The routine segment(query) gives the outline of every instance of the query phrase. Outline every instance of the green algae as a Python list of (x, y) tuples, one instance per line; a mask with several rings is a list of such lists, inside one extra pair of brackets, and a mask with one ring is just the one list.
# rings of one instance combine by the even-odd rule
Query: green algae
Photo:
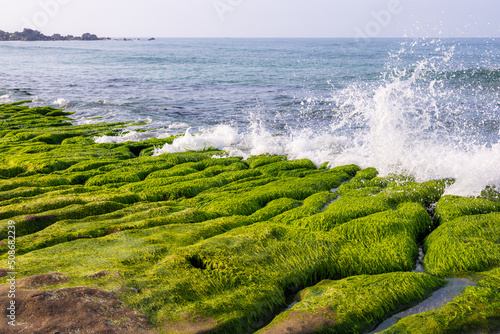
[[(273, 181), (264, 185), (254, 187), (249, 189), (212, 192), (208, 192), (200, 196), (197, 206), (204, 207), (207, 212), (213, 212), (214, 214), (229, 215), (247, 215), (252, 213), (265, 206), (268, 202), (282, 197), (286, 197), (298, 200), (303, 200), (316, 193), (330, 189), (331, 184), (322, 180), (306, 176), (303, 178), (298, 178), (294, 177)], [(348, 178), (348, 174), (339, 174), (337, 181), (339, 183)]]
[(477, 286), (470, 286), (465, 288), (463, 292), (449, 303), (438, 309), (406, 317), (400, 320), (396, 324), (381, 332), (385, 334), (408, 333), (417, 334), (432, 333), (441, 334), (464, 333), (497, 333), (500, 326), (500, 268), (496, 268), (490, 271), (482, 273), (477, 282)]
[(387, 210), (392, 208), (396, 208), (399, 204), (409, 202), (415, 202), (427, 207), (439, 200), (449, 182), (448, 180), (442, 180), (430, 181), (422, 183), (416, 183), (411, 180), (404, 178), (394, 181), (394, 176), (383, 178), (375, 177), (378, 173), (372, 168), (358, 171), (350, 181), (339, 186), (336, 192), (338, 197), (324, 210), (320, 214), (289, 222), (295, 226), (306, 227), (312, 230), (317, 230), (328, 231), (335, 227), (351, 220)]
[[(153, 316), (156, 321), (167, 318), (174, 321), (186, 313), (202, 314), (217, 319), (223, 332), (238, 332), (244, 330), (248, 324), (261, 318), (283, 305), (287, 291), (293, 290), (313, 284), (325, 278), (344, 277), (352, 275), (411, 269), (417, 250), (415, 238), (427, 222), (420, 222), (418, 217), (425, 216), (425, 210), (417, 204), (408, 203), (409, 207), (401, 207), (399, 213), (387, 212), (382, 216), (344, 224), (330, 236), (266, 222), (260, 223), (256, 222), (278, 214), (282, 211), (295, 207), (297, 203), (288, 199), (280, 199), (269, 204), (251, 216), (235, 216), (219, 218), (195, 224), (173, 224), (151, 228), (119, 232), (96, 239), (70, 241), (30, 252), (20, 257), (25, 270), (33, 274), (50, 271), (54, 268), (73, 277), (68, 284), (90, 284), (85, 277), (101, 270), (118, 271), (123, 279), (122, 285), (139, 290), (139, 294), (130, 292), (122, 296), (132, 305)], [(351, 230), (363, 228), (370, 233), (356, 237)], [(98, 263), (93, 253), (86, 248), (99, 249), (100, 254)]]
[(471, 215), (457, 218), (451, 221), (445, 222), (426, 238), (424, 248), (426, 255), (424, 259), (424, 264), (427, 271), (436, 275), (444, 276), (459, 275), (469, 272), (477, 272), (487, 270), (496, 265), (500, 265), (500, 212), (481, 215)]
[(500, 191), (494, 186), (488, 186), (483, 190), (481, 192), (480, 198), (482, 198), (486, 199), (490, 201), (496, 202), (500, 202)]
[(440, 199), (436, 206), (436, 214), (435, 216), (438, 223), (449, 221), (461, 216), (468, 215), (485, 214), (493, 212), (500, 212), (500, 203), (490, 201), (486, 199), (446, 195)]
[(384, 211), (390, 209), (390, 207), (386, 202), (381, 199), (367, 196), (367, 197), (361, 199), (357, 197), (341, 197), (327, 207), (322, 213), (299, 220), (291, 222), (294, 225), (302, 227), (306, 227), (315, 230), (328, 231), (337, 226), (354, 219), (370, 215), (371, 214)]
[(478, 278), (477, 286), (468, 287), (451, 302), (438, 309), (406, 317), (381, 333), (496, 333), (500, 325), (500, 272), (498, 266), (500, 262), (500, 215), (498, 203), (482, 198), (473, 198), (454, 196), (444, 196), (439, 201), (436, 207), (436, 220), (440, 226), (425, 238), (424, 246), (425, 256), (423, 262), (426, 271), (437, 276), (448, 277), (455, 277), (467, 274)]
[[(275, 333), (284, 332), (288, 329), (299, 331), (301, 322), (317, 326), (311, 333), (359, 333), (369, 330), (389, 315), (403, 308), (420, 301), (429, 296), (431, 292), (444, 285), (444, 281), (426, 274), (408, 273), (387, 273), (389, 274), (354, 276), (337, 281), (325, 280), (314, 286), (301, 291), (296, 298), (300, 301), (292, 307), (275, 318), (272, 323), (256, 333)], [(319, 321), (318, 317), (327, 318)]]
[[(258, 167), (253, 167), (261, 172), (261, 173), (275, 176), (279, 176), (284, 174), (292, 170), (299, 170), (302, 172), (306, 170), (315, 170), (316, 166), (310, 160), (306, 159), (301, 160), (287, 161), (283, 161), (262, 165)], [(255, 160), (254, 163), (255, 166)]]
[(286, 156), (277, 156), (261, 155), (259, 156), (254, 156), (247, 159), (247, 162), (250, 168), (255, 168), (269, 164), (285, 161), (287, 159)]
[(302, 205), (296, 208), (290, 210), (274, 217), (269, 221), (277, 223), (286, 224), (302, 218), (307, 217), (320, 213), (324, 209), (327, 204), (332, 201), (335, 196), (329, 191), (324, 191), (312, 195), (308, 197), (303, 201)]
[[(19, 277), (60, 272), (70, 278), (59, 287), (83, 286), (99, 288), (114, 292), (128, 305), (145, 313), (152, 322), (167, 333), (173, 328), (181, 328), (186, 319), (214, 319), (213, 333), (236, 333), (248, 331), (286, 305), (286, 296), (326, 279), (342, 279), (355, 275), (374, 275), (412, 270), (417, 259), (419, 242), (432, 231), (433, 225), (426, 209), (439, 200), (450, 180), (438, 180), (418, 183), (409, 175), (380, 177), (374, 168), (361, 169), (354, 165), (318, 169), (308, 160), (288, 160), (283, 156), (257, 156), (245, 160), (208, 148), (202, 151), (151, 156), (154, 147), (170, 143), (175, 138), (153, 139), (136, 143), (96, 144), (92, 137), (119, 134), (131, 124), (121, 123), (72, 126), (65, 112), (49, 108), (33, 109), (17, 103), (0, 107), (0, 240), (0, 259), (5, 260), (8, 249), (5, 226), (11, 218), (17, 222), (16, 247)], [(472, 215), (469, 223), (455, 222), (463, 213), (455, 214), (443, 197), (435, 210), (443, 226), (446, 219), (453, 225), (437, 230), (426, 241), (426, 257), (430, 267), (434, 246), (447, 245), (444, 239), (467, 238), (467, 256), (481, 258), (480, 265), (466, 270), (487, 270), (496, 263), (490, 255), (486, 264), (478, 254), (495, 254), (496, 218), (483, 224)], [(436, 274), (443, 276), (463, 270), (456, 262), (440, 259), (451, 266), (447, 269), (435, 269)], [(473, 214), (499, 211), (490, 200), (481, 212), (469, 211)], [(388, 304), (397, 305), (408, 303), (402, 295)], [(366, 276), (367, 281), (377, 281), (376, 276)], [(110, 275), (95, 276), (104, 271)]]
[(500, 208), (499, 203), (480, 198), (474, 198), (455, 196), (443, 196), (436, 205), (436, 221), (441, 225), (427, 237), (424, 244), (425, 257), (423, 262), (427, 271), (433, 274), (443, 276), (455, 276), (470, 272), (485, 271), (500, 263)]

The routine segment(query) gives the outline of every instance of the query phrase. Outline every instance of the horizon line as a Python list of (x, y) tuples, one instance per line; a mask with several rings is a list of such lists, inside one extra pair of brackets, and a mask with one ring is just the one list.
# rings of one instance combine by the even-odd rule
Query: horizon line
[(467, 37), (459, 36), (461, 37), (453, 36), (440, 36), (412, 37), (408, 36), (390, 37), (312, 37), (278, 37), (280, 36), (265, 37), (251, 36), (253, 37), (245, 36), (233, 37), (209, 36), (141, 36), (101, 36), (97, 35), (102, 38), (121, 39), (125, 38), (130, 39), (145, 39), (149, 38), (162, 39), (355, 39), (360, 40), (389, 39), (493, 39), (500, 38), (500, 36), (473, 36)]

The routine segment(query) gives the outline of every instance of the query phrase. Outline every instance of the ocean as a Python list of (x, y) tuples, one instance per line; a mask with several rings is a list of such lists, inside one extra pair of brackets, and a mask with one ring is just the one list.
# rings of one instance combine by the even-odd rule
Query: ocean
[(291, 159), (310, 159), (319, 166), (328, 161), (331, 167), (353, 163), (363, 167), (376, 167), (383, 176), (392, 173), (411, 173), (419, 181), (449, 177), (457, 179), (446, 193), (461, 195), (478, 195), (485, 186), (500, 186), (500, 40), (496, 39), (168, 39), (124, 41), (66, 42), (0, 42), (0, 103), (32, 99), (32, 106), (48, 105), (76, 112), (73, 116), (75, 124), (128, 121), (146, 123), (129, 129), (121, 136), (96, 138), (96, 142), (119, 142), (186, 133), (171, 145), (156, 148), (155, 154), (213, 147), (224, 150), (231, 156), (247, 156), (267, 153), (287, 155)]

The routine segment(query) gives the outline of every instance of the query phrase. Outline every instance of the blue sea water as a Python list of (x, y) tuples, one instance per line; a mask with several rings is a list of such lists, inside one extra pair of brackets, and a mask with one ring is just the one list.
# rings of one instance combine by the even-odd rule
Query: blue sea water
[(413, 174), (420, 180), (442, 177), (455, 177), (457, 181), (448, 192), (465, 195), (476, 194), (487, 185), (500, 185), (500, 39), (374, 39), (366, 40), (344, 39), (159, 39), (155, 41), (37, 42), (0, 42), (0, 103), (30, 99), (33, 105), (50, 105), (75, 111), (75, 124), (98, 122), (134, 121), (147, 122), (150, 132), (131, 132), (119, 137), (96, 138), (97, 142), (135, 140), (183, 133), (194, 134), (180, 138), (170, 146), (157, 149), (157, 154), (211, 146), (226, 150), (229, 155), (245, 156), (265, 153), (286, 154), (291, 158), (308, 158), (319, 165), (327, 161), (333, 166), (349, 163), (377, 167), (382, 174), (405, 171)]

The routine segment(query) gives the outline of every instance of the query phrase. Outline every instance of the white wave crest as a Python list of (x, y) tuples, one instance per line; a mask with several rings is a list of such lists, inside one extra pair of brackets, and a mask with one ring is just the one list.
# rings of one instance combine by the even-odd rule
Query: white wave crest
[(219, 125), (202, 133), (193, 135), (190, 133), (191, 128), (187, 129), (185, 135), (174, 140), (172, 145), (167, 145), (154, 151), (154, 155), (158, 155), (166, 153), (171, 153), (184, 152), (190, 150), (203, 150), (209, 148), (215, 148), (229, 151), (241, 141), (241, 138), (236, 129), (226, 125)]
[(53, 104), (61, 108), (64, 108), (69, 106), (70, 105), (70, 101), (63, 98), (59, 98), (54, 101), (53, 100)]
[(131, 131), (121, 135), (115, 136), (109, 136), (103, 135), (105, 136), (94, 137), (94, 141), (98, 144), (107, 143), (122, 143), (131, 141), (134, 142), (138, 142), (154, 138), (165, 138), (169, 135), (162, 135), (157, 132), (151, 131), (153, 132), (143, 132)]
[(12, 94), (7, 94), (3, 95), (0, 95), (0, 103), (11, 103), (15, 101), (11, 100)]

